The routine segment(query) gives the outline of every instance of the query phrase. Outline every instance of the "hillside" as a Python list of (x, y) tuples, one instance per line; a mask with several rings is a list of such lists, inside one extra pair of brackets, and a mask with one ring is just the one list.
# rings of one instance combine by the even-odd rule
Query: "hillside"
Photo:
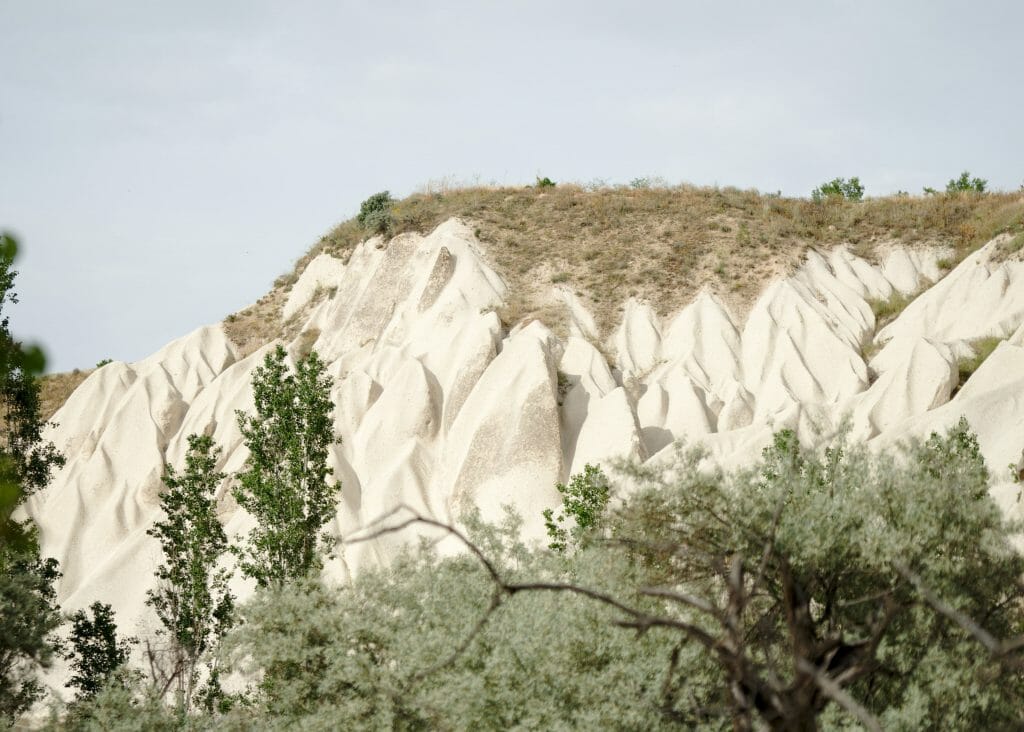
[[(700, 444), (720, 466), (746, 465), (783, 426), (810, 443), (844, 430), (879, 445), (948, 426), (966, 414), (996, 475), (993, 493), (1007, 511), (1018, 511), (1017, 490), (1004, 466), (1018, 461), (1024, 444), (1024, 263), (1021, 258), (1023, 200), (1014, 194), (815, 203), (726, 190), (587, 190), (560, 188), (546, 191), (473, 189), (411, 197), (394, 205), (392, 235), (360, 239), (352, 221), (330, 233), (262, 301), (222, 323), (201, 327), (137, 363), (109, 363), (89, 373), (56, 413), (48, 436), (68, 458), (67, 466), (27, 506), (41, 528), (43, 551), (61, 562), (59, 597), (67, 610), (101, 599), (113, 603), (126, 631), (146, 637), (154, 622), (143, 602), (159, 552), (146, 530), (155, 519), (164, 463), (181, 464), (189, 433), (209, 433), (224, 450), (220, 469), (233, 474), (247, 459), (234, 414), (252, 408), (251, 375), (277, 337), (293, 357), (317, 349), (334, 377), (335, 429), (344, 441), (332, 449), (331, 463), (344, 488), (332, 532), (345, 537), (401, 502), (446, 522), (474, 505), (492, 519), (510, 504), (523, 516), (526, 539), (543, 537), (541, 511), (559, 501), (554, 486), (590, 463), (663, 459), (677, 440)], [(340, 550), (328, 572), (342, 579), (389, 560), (401, 546), (395, 536)], [(252, 524), (224, 485), (218, 510), (230, 536), (242, 533)]]
[[(1018, 251), (1024, 243), (1024, 197), (1019, 193), (992, 193), (984, 195), (893, 196), (854, 202), (832, 197), (821, 203), (733, 188), (661, 187), (584, 188), (576, 184), (551, 187), (433, 187), (394, 203), (390, 233), (426, 233), (453, 216), (468, 221), (480, 243), (483, 256), (509, 286), (510, 296), (498, 311), (506, 328), (526, 318), (538, 318), (562, 336), (566, 331), (565, 314), (550, 285), (557, 284), (572, 292), (593, 313), (600, 337), (607, 336), (621, 317), (626, 298), (646, 299), (662, 317), (682, 308), (703, 288), (711, 291), (742, 319), (769, 280), (793, 272), (810, 249), (827, 250), (841, 243), (876, 265), (894, 245), (911, 248), (948, 247), (951, 255), (942, 261), (948, 268), (995, 236), (1006, 231), (1015, 237), (1004, 246), (1004, 256)], [(225, 318), (226, 332), (242, 353), (250, 353), (274, 339), (295, 337), (297, 322), (283, 322), (280, 315), (291, 288), (310, 261), (323, 252), (344, 261), (368, 235), (353, 216), (327, 233), (258, 302)], [(49, 418), (92, 371), (85, 369), (45, 376), (42, 382), (42, 414)], [(881, 311), (893, 304), (877, 303)]]
[[(1024, 196), (1018, 193), (886, 197), (855, 202), (833, 197), (820, 202), (732, 188), (654, 187), (588, 189), (574, 184), (545, 188), (438, 187), (395, 202), (389, 234), (428, 233), (449, 218), (460, 218), (472, 227), (486, 261), (508, 284), (510, 296), (498, 313), (506, 327), (533, 316), (564, 335), (564, 314), (551, 295), (551, 284), (559, 284), (572, 291), (594, 315), (601, 336), (608, 335), (620, 319), (625, 300), (631, 296), (648, 302), (664, 317), (689, 303), (700, 289), (709, 289), (742, 319), (769, 280), (794, 272), (810, 249), (827, 250), (844, 243), (859, 256), (878, 264), (894, 245), (915, 249), (940, 246), (951, 248), (945, 263), (949, 267), (1003, 231), (1024, 237)], [(232, 340), (246, 352), (286, 333), (277, 317), (290, 289), (307, 264), (321, 252), (345, 261), (367, 234), (353, 217), (334, 228), (297, 261), (293, 271), (276, 280), (274, 288), (254, 305), (228, 317), (225, 325)], [(1017, 252), (1024, 243), (1018, 236), (1006, 249)]]

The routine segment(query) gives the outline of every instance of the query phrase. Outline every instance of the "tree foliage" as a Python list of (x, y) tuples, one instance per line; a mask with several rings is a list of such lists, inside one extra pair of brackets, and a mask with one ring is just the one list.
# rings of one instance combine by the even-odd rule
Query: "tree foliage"
[[(820, 455), (801, 449), (791, 433), (779, 434), (758, 468), (731, 481), (690, 470), (638, 472), (648, 485), (620, 512), (616, 532), (646, 568), (652, 593), (665, 598), (667, 613), (683, 637), (704, 647), (703, 663), (718, 672), (718, 682), (704, 691), (705, 704), (725, 705), (735, 728), (815, 729), (827, 719), (829, 726), (876, 718), (886, 728), (974, 729), (1019, 726), (1024, 678), (924, 601), (913, 578), (970, 617), (983, 619), (989, 632), (1002, 637), (1022, 631), (1020, 579), (1024, 562), (1007, 541), (1011, 529), (988, 494), (988, 474), (967, 424), (963, 420), (945, 435), (935, 435), (896, 454), (869, 455), (865, 448), (839, 444)], [(694, 690), (683, 672), (673, 681), (679, 701)], [(679, 711), (695, 719), (702, 705), (679, 703)]]
[[(549, 548), (563, 553), (571, 546), (579, 546), (586, 534), (595, 528), (604, 514), (610, 498), (610, 487), (608, 479), (599, 466), (586, 464), (582, 473), (571, 476), (569, 484), (556, 483), (556, 488), (562, 496), (562, 508), (556, 518), (552, 509), (545, 509), (543, 515), (549, 540)], [(562, 526), (569, 518), (574, 523), (568, 530)]]
[(333, 404), (330, 398), (332, 379), (314, 350), (296, 364), (294, 372), (287, 366), (285, 349), (278, 346), (255, 372), (253, 382), (255, 414), (237, 413), (238, 423), (249, 452), (247, 464), (233, 493), (239, 504), (255, 517), (257, 524), (239, 551), (241, 571), (263, 587), (303, 577), (322, 566), (321, 553), (331, 541), (322, 530), (336, 513), (335, 499), (341, 484), (329, 478), (334, 472), (327, 464), (330, 446), (337, 441), (333, 431)]
[(64, 459), (51, 444), (42, 439), (45, 424), (39, 415), (39, 388), (35, 377), (43, 370), (44, 358), (39, 348), (24, 346), (13, 338), (4, 306), (18, 300), (13, 288), (16, 275), (13, 266), (18, 244), (10, 234), (0, 234), (0, 398), (0, 721), (11, 723), (43, 694), (36, 677), (39, 669), (48, 665), (59, 644), (53, 632), (62, 622), (53, 586), (60, 575), (56, 561), (40, 557), (36, 530), (30, 521), (14, 519), (14, 513), (27, 497), (47, 483), (52, 470), (63, 465)]
[(326, 587), (314, 578), (257, 593), (226, 642), (238, 664), (260, 682), (250, 704), (196, 722), (208, 728), (597, 729), (1010, 729), (1024, 724), (1024, 613), (1020, 586), (1024, 560), (1008, 543), (1017, 526), (1006, 523), (988, 493), (988, 475), (973, 434), (964, 421), (947, 432), (879, 454), (840, 441), (819, 452), (802, 448), (791, 431), (777, 434), (755, 467), (732, 474), (696, 469), (702, 454), (683, 450), (671, 464), (631, 468), (637, 488), (617, 509), (606, 508), (592, 535), (572, 553), (528, 548), (520, 544), (515, 516), (496, 527), (467, 516), (467, 533), (449, 529), (471, 552), (442, 559), (427, 544), (401, 556), (389, 567), (363, 573), (346, 587)]
[[(170, 640), (170, 667), (163, 685), (175, 684), (179, 707), (184, 711), (190, 710), (199, 679), (201, 659), (218, 643), (233, 622), (234, 599), (228, 588), (229, 571), (218, 565), (227, 548), (227, 538), (216, 513), (215, 492), (226, 476), (216, 470), (219, 451), (210, 436), (189, 435), (185, 469), (180, 475), (169, 463), (165, 468), (164, 481), (167, 489), (159, 498), (164, 517), (146, 532), (159, 540), (165, 561), (156, 569), (157, 589), (147, 592), (147, 603), (153, 607), (163, 626), (163, 632)], [(216, 683), (216, 668), (211, 664), (207, 678)]]
[(56, 560), (40, 558), (35, 543), (34, 531), (26, 535), (31, 544), (30, 548), (13, 551), (8, 547), (0, 548), (0, 721), (10, 724), (43, 695), (43, 688), (37, 679), (39, 669), (49, 666), (53, 655), (61, 648), (54, 632), (61, 624), (62, 620), (53, 585), (60, 576)]
[(392, 209), (394, 202), (388, 190), (374, 194), (362, 202), (357, 219), (358, 224), (365, 230), (374, 234), (385, 234), (390, 231), (392, 224)]
[(65, 657), (69, 661), (72, 674), (66, 686), (78, 690), (78, 700), (90, 700), (121, 671), (129, 660), (131, 648), (138, 641), (134, 638), (118, 638), (116, 624), (111, 606), (97, 601), (90, 606), (91, 617), (85, 610), (79, 610), (70, 616), (72, 627), (69, 639), (70, 647)]
[(812, 190), (812, 200), (818, 202), (832, 198), (844, 199), (850, 201), (858, 201), (863, 200), (864, 188), (858, 177), (853, 177), (848, 180), (843, 178), (836, 178)]
[(977, 177), (972, 177), (968, 171), (965, 171), (957, 178), (950, 179), (946, 187), (946, 193), (959, 193), (963, 192), (974, 193), (984, 193), (987, 187), (988, 181)]

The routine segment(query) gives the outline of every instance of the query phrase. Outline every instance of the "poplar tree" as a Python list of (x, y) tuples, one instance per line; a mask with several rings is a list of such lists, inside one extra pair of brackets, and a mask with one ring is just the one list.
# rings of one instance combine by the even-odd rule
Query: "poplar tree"
[[(160, 541), (165, 560), (156, 571), (159, 586), (147, 593), (147, 603), (154, 608), (170, 641), (171, 666), (164, 683), (164, 691), (175, 684), (179, 707), (186, 712), (190, 709), (200, 676), (200, 666), (205, 654), (213, 649), (231, 625), (234, 606), (233, 597), (228, 588), (230, 573), (218, 565), (227, 548), (226, 534), (216, 514), (215, 492), (226, 476), (215, 469), (220, 450), (209, 436), (192, 434), (188, 438), (185, 470), (180, 474), (169, 464), (165, 466), (164, 482), (168, 489), (159, 498), (165, 517), (146, 532)], [(216, 696), (217, 672), (215, 661), (210, 661), (208, 670), (209, 684)]]
[(315, 350), (296, 363), (294, 371), (286, 364), (286, 351), (279, 345), (255, 371), (253, 381), (255, 414), (237, 413), (238, 424), (250, 455), (233, 493), (239, 504), (256, 519), (257, 525), (248, 535), (243, 546), (237, 548), (242, 574), (255, 580), (260, 587), (277, 585), (309, 575), (322, 566), (321, 553), (330, 545), (330, 537), (321, 531), (335, 514), (340, 483), (331, 479), (333, 471), (327, 464), (330, 446), (337, 441), (333, 428), (333, 404), (330, 398), (332, 380)]

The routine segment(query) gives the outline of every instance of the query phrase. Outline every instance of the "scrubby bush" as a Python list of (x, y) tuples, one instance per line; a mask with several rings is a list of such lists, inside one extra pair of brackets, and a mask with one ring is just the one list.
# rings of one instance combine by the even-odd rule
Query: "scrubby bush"
[(362, 202), (357, 218), (357, 222), (363, 230), (372, 234), (386, 234), (390, 232), (393, 224), (392, 209), (394, 201), (388, 191), (382, 191), (371, 196)]
[[(667, 464), (630, 467), (634, 491), (614, 509), (596, 492), (566, 490), (565, 508), (586, 523), (597, 505), (601, 512), (573, 553), (523, 547), (516, 516), (495, 527), (468, 515), (462, 537), (475, 553), (441, 559), (426, 542), (378, 571), (366, 571), (346, 587), (327, 587), (313, 578), (291, 587), (262, 589), (243, 609), (244, 621), (228, 638), (232, 655), (257, 683), (251, 700), (222, 716), (191, 719), (200, 728), (249, 729), (847, 729), (1012, 729), (1024, 724), (1021, 644), (1011, 639), (1024, 628), (1021, 582), (1024, 560), (1008, 542), (1012, 531), (988, 493), (988, 473), (968, 425), (963, 421), (947, 432), (880, 454), (840, 440), (821, 452), (802, 448), (792, 431), (778, 432), (755, 467), (730, 474), (700, 468), (702, 453), (682, 450)], [(99, 697), (97, 715), (117, 727), (108, 710), (127, 707), (123, 696)], [(573, 511), (569, 497), (592, 494), (582, 511)]]
[(836, 178), (812, 190), (812, 200), (818, 202), (832, 198), (844, 199), (850, 201), (858, 201), (863, 200), (864, 188), (857, 177), (853, 177), (848, 180), (841, 178)]
[(972, 177), (968, 171), (964, 171), (958, 178), (953, 178), (947, 183), (946, 190), (947, 193), (958, 193), (962, 192), (975, 193), (984, 193), (987, 187), (987, 180), (976, 177)]
[(539, 189), (550, 188), (555, 188), (557, 184), (548, 177), (543, 177), (538, 176), (536, 179), (535, 187)]

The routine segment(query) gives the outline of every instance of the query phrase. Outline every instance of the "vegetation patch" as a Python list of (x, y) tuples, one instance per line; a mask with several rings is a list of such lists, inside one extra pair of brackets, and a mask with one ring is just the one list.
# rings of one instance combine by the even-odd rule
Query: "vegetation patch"
[(919, 293), (904, 294), (894, 289), (892, 296), (885, 299), (869, 299), (868, 302), (876, 319), (876, 331), (880, 329), (897, 318), (916, 297)]
[[(513, 290), (522, 294), (518, 308), (505, 310), (510, 324), (536, 315), (547, 303), (548, 271), (568, 275), (605, 334), (618, 322), (618, 306), (632, 293), (651, 302), (663, 315), (679, 310), (708, 284), (741, 316), (768, 281), (799, 266), (809, 245), (826, 248), (845, 242), (869, 258), (879, 244), (953, 245), (955, 262), (1018, 219), (1024, 208), (1018, 194), (942, 194), (934, 196), (897, 196), (856, 200), (852, 180), (844, 182), (854, 198), (827, 194), (818, 201), (730, 188), (656, 185), (648, 180), (643, 185), (586, 187), (564, 183), (552, 186), (442, 188), (394, 201), (390, 209), (392, 234), (412, 231), (426, 233), (451, 217), (459, 217), (471, 225), (484, 245), (486, 257)], [(367, 232), (354, 218), (335, 227), (295, 265), (298, 272), (321, 251), (345, 260)]]
[(967, 381), (1005, 338), (992, 336), (971, 340), (970, 344), (975, 356), (968, 358), (961, 358), (958, 362), (959, 380), (958, 389), (964, 385)]
[(93, 373), (94, 369), (75, 369), (72, 371), (46, 375), (39, 378), (39, 416), (44, 421), (49, 420), (86, 378)]
[(593, 465), (561, 487), (562, 511), (545, 514), (551, 546), (527, 548), (519, 534), (523, 520), (509, 510), (501, 524), (487, 524), (475, 512), (462, 516), (463, 531), (416, 514), (346, 538), (350, 545), (391, 535), (412, 522), (442, 530), (469, 551), (441, 558), (429, 541), (413, 544), (384, 568), (364, 570), (344, 589), (304, 576), (258, 589), (224, 642), (227, 665), (253, 679), (244, 695), (224, 697), (224, 705), (182, 713), (139, 684), (131, 693), (111, 686), (83, 705), (82, 715), (102, 723), (64, 729), (766, 729), (1020, 729), (1024, 693), (1020, 629), (1024, 620), (1023, 558), (1009, 543), (1014, 531), (988, 493), (989, 474), (970, 426), (963, 420), (948, 431), (883, 452), (840, 440), (821, 452), (804, 450), (791, 430), (778, 432), (757, 465), (733, 475), (699, 469), (701, 453), (680, 450), (671, 464), (628, 468), (634, 488), (619, 502), (608, 501), (613, 487)]

